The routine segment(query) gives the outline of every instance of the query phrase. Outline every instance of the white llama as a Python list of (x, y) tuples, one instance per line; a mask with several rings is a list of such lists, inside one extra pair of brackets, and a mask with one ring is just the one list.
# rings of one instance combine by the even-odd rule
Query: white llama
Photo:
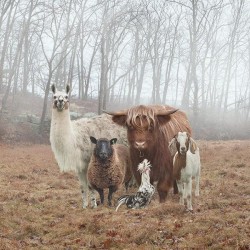
[[(83, 208), (88, 207), (88, 193), (87, 170), (90, 159), (93, 149), (92, 143), (89, 141), (90, 136), (111, 138), (112, 137), (116, 137), (119, 143), (127, 144), (126, 130), (112, 122), (111, 116), (105, 114), (91, 118), (83, 118), (75, 121), (71, 121), (69, 107), (69, 99), (68, 95), (71, 88), (67, 85), (66, 92), (57, 91), (54, 85), (52, 85), (53, 99), (53, 103), (50, 133), (50, 139), (51, 147), (61, 171), (68, 171), (72, 170), (76, 171), (80, 182), (80, 188), (82, 193), (83, 203)], [(95, 197), (93, 192), (91, 192), (91, 207), (96, 207)]]

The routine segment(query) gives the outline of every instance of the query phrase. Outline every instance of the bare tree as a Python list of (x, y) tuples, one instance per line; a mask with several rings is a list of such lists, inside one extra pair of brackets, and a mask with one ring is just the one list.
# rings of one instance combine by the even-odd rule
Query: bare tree
[[(2, 47), (1, 53), (0, 64), (0, 93), (2, 90), (3, 85), (3, 81), (4, 75), (7, 79), (7, 72), (4, 73), (4, 65), (6, 61), (6, 54), (8, 50), (8, 43), (13, 27), (16, 16), (18, 1), (17, 3), (13, 0), (14, 1), (5, 2), (7, 1), (2, 1), (1, 4), (3, 5), (1, 9), (0, 25), (2, 26), (2, 21), (4, 17), (4, 16), (8, 15), (6, 27), (5, 29), (3, 42), (1, 47)], [(9, 74), (8, 74), (9, 76), (11, 75)]]
[[(131, 11), (126, 9), (129, 7), (125, 4), (121, 6), (117, 5), (110, 5), (108, 2), (104, 1), (103, 15), (102, 20), (103, 25), (102, 26), (101, 43), (100, 47), (101, 51), (101, 66), (99, 94), (98, 114), (102, 113), (102, 110), (105, 110), (108, 99), (109, 93), (108, 93), (113, 85), (111, 87), (108, 78), (108, 73), (112, 68), (114, 61), (128, 29), (131, 20), (135, 17), (131, 16)], [(116, 6), (120, 10), (116, 12), (115, 11)]]
[(232, 67), (233, 62), (233, 58), (235, 47), (238, 41), (236, 40), (238, 39), (237, 32), (240, 26), (240, 20), (242, 16), (242, 12), (244, 7), (245, 0), (239, 0), (233, 14), (234, 21), (233, 24), (232, 31), (229, 37), (228, 56), (227, 60), (227, 64), (224, 77), (225, 79), (225, 85), (223, 85), (223, 87), (221, 95), (221, 103), (223, 98), (224, 100), (224, 112), (227, 110), (228, 100), (230, 82), (231, 82)]
[[(47, 106), (49, 93), (52, 79), (54, 73), (69, 53), (70, 52), (69, 48), (67, 48), (67, 52), (64, 51), (65, 47), (62, 46), (64, 41), (68, 37), (68, 33), (61, 35), (60, 32), (60, 28), (64, 14), (64, 12), (61, 12), (61, 15), (57, 16), (55, 15), (56, 11), (55, 10), (55, 6), (53, 6), (54, 8), (52, 8), (51, 13), (51, 25), (48, 30), (45, 30), (46, 28), (44, 24), (42, 28), (39, 37), (40, 37), (40, 41), (42, 48), (43, 54), (46, 60), (48, 68), (48, 74), (47, 81), (45, 85), (45, 90), (42, 114), (41, 116), (40, 125), (39, 131), (42, 132), (44, 127), (44, 123), (47, 110)], [(48, 33), (51, 38), (52, 48), (50, 54), (49, 56), (45, 47), (45, 42), (43, 38), (43, 36), (44, 32)]]

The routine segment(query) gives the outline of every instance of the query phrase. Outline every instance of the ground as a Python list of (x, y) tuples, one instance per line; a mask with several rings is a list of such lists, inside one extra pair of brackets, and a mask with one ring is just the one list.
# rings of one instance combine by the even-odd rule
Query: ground
[[(193, 197), (194, 213), (186, 212), (184, 207), (178, 204), (178, 195), (173, 195), (172, 189), (166, 203), (159, 204), (157, 194), (147, 208), (139, 210), (128, 210), (124, 205), (115, 213), (115, 207), (100, 206), (96, 209), (81, 209), (81, 197), (78, 180), (74, 173), (60, 173), (49, 145), (42, 145), (32, 144), (20, 145), (0, 144), (0, 249), (121, 249), (137, 249), (141, 250), (172, 249), (250, 249), (250, 230), (249, 226), (250, 204), (250, 187), (249, 183), (250, 171), (250, 141), (198, 141), (201, 151), (202, 170), (201, 174), (200, 197)], [(125, 191), (120, 189), (115, 195), (115, 200)], [(134, 193), (136, 187), (128, 191)]]

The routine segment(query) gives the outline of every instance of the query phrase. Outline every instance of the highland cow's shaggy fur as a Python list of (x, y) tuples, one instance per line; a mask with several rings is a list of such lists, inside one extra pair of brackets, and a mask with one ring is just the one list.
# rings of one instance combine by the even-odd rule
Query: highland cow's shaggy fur
[(160, 202), (165, 202), (169, 190), (173, 183), (173, 162), (168, 147), (169, 142), (178, 131), (187, 131), (191, 134), (191, 128), (188, 120), (184, 112), (179, 111), (169, 106), (157, 105), (147, 106), (141, 105), (139, 106), (133, 107), (127, 110), (118, 112), (108, 112), (108, 114), (112, 115), (113, 121), (122, 126), (127, 128), (127, 134), (130, 147), (130, 153), (132, 164), (132, 171), (139, 185), (141, 181), (140, 175), (137, 170), (138, 164), (144, 159), (148, 159), (152, 165), (150, 176), (151, 183), (157, 183), (157, 190), (159, 194)]

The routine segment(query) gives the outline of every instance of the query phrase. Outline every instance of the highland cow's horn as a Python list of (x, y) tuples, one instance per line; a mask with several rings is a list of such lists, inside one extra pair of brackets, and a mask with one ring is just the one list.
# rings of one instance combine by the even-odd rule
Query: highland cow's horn
[(122, 111), (114, 112), (103, 110), (102, 109), (103, 112), (109, 115), (116, 116), (126, 115), (127, 113), (127, 111)]
[(175, 109), (171, 110), (163, 110), (157, 111), (157, 113), (155, 114), (165, 116), (170, 115), (178, 111), (178, 109)]

